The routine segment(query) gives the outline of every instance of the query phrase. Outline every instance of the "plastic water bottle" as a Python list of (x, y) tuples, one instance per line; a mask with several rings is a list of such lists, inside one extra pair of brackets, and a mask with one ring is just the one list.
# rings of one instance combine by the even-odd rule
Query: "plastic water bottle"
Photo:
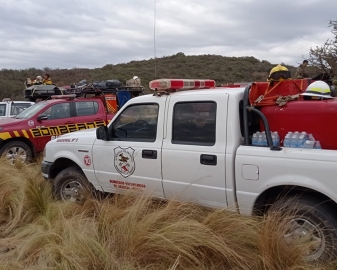
[(267, 146), (268, 144), (267, 145), (267, 140), (265, 135), (263, 135), (262, 138), (262, 146)]
[(280, 138), (278, 132), (276, 131), (277, 132), (273, 132), (273, 133), (275, 137), (275, 145), (274, 143), (275, 146), (280, 145)]
[(288, 133), (285, 137), (283, 144), (284, 147), (291, 147), (291, 137)]
[(304, 137), (305, 141), (309, 139), (309, 134), (308, 136), (307, 132), (301, 132), (301, 135), (305, 136)]
[(272, 140), (272, 145), (275, 146), (277, 145), (276, 137), (273, 133), (271, 136)]
[[(291, 141), (291, 139), (293, 134), (290, 130), (286, 135), (289, 135)], [(290, 148), (290, 143), (289, 146)], [(290, 141), (289, 140), (289, 142), (290, 142)]]
[(253, 146), (257, 146), (258, 144), (258, 137), (256, 133), (254, 134), (253, 135), (252, 140), (252, 144)]
[(261, 134), (264, 139), (266, 136), (266, 135), (265, 131), (262, 131)]
[(322, 149), (320, 142), (321, 141), (315, 141), (314, 145), (314, 149)]
[(315, 141), (315, 139), (313, 135), (311, 134), (309, 134), (309, 140), (311, 141)]
[(298, 144), (297, 141), (298, 143), (298, 139), (296, 135), (293, 135), (291, 138), (291, 146), (292, 148), (296, 148)]
[(258, 137), (258, 141), (257, 145), (260, 146), (264, 145), (263, 144), (263, 136), (260, 134)]
[(298, 145), (297, 146), (298, 148), (302, 148), (304, 143), (305, 143), (306, 139), (305, 141), (304, 135), (300, 135), (297, 142)]
[(309, 149), (313, 149), (313, 145), (312, 141), (308, 140), (306, 140), (302, 147), (302, 148)]
[(298, 138), (299, 137), (299, 133), (300, 132), (296, 131), (294, 133), (297, 137)]

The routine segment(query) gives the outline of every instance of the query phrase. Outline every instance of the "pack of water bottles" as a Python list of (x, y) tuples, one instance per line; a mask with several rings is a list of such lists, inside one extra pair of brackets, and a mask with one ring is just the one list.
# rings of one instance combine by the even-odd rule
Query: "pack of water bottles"
[[(259, 132), (254, 133), (252, 137), (252, 145), (255, 146), (267, 146), (267, 140), (266, 136), (265, 131)], [(272, 142), (273, 142), (273, 146), (277, 146), (280, 145), (280, 138), (278, 133), (277, 131), (275, 132), (271, 132)]]
[(288, 132), (284, 139), (283, 144), (284, 147), (298, 148), (317, 149), (322, 149), (320, 142), (315, 140), (314, 136), (305, 132), (301, 132), (295, 131), (297, 132)]

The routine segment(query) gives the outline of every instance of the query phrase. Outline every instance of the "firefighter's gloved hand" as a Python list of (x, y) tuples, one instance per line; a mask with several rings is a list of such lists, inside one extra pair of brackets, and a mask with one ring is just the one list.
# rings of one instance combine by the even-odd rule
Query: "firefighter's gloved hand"
[(298, 99), (300, 95), (298, 94), (294, 95), (282, 96), (280, 96), (277, 98), (276, 103), (277, 104), (280, 106), (283, 106), (287, 104), (287, 102)]

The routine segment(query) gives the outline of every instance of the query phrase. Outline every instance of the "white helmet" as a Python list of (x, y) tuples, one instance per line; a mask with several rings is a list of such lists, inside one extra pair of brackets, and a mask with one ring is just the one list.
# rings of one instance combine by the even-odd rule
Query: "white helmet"
[(329, 86), (326, 82), (322, 81), (315, 81), (308, 86), (305, 92), (305, 93), (300, 94), (303, 96), (318, 97), (323, 98), (329, 98), (329, 99), (333, 98), (331, 95), (331, 91)]
[(134, 76), (133, 79), (134, 80), (138, 79), (138, 77), (136, 76)]

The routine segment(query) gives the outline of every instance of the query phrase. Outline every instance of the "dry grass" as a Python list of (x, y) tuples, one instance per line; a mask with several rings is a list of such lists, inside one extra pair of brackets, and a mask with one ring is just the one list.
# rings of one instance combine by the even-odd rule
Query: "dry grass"
[(303, 242), (289, 247), (281, 239), (286, 218), (277, 214), (263, 218), (248, 218), (229, 211), (204, 208), (194, 204), (175, 201), (157, 201), (144, 196), (127, 195), (114, 197), (100, 201), (89, 197), (83, 204), (57, 202), (53, 199), (50, 185), (41, 177), (39, 165), (26, 165), (16, 164), (12, 167), (2, 160), (0, 164), (1, 171), (0, 176), (0, 270), (33, 269), (99, 269), (148, 270), (175, 269), (202, 270), (206, 269), (269, 270), (336, 269), (336, 263), (323, 266), (307, 265), (303, 259)]

